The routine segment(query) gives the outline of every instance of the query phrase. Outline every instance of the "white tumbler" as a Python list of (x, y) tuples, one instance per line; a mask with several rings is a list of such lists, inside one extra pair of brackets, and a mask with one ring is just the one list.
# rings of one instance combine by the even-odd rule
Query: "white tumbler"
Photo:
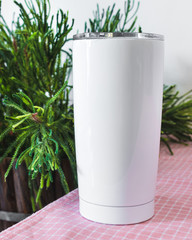
[(74, 103), (75, 136), (80, 208), (81, 215), (90, 220), (108, 224), (131, 224), (144, 221), (154, 216), (154, 203), (155, 189), (158, 165), (162, 104), (164, 48), (164, 39), (162, 35), (143, 33), (83, 33), (74, 36), (73, 51), (73, 69)]

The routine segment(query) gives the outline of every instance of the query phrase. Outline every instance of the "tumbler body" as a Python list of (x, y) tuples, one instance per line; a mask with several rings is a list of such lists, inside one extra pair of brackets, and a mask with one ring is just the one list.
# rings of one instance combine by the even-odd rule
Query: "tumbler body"
[(144, 221), (152, 217), (154, 213), (154, 201), (158, 162), (160, 137), (162, 102), (163, 76), (164, 43), (162, 40), (150, 38), (114, 37), (110, 38), (86, 39), (74, 40), (73, 49), (73, 76), (74, 98), (75, 137), (79, 192), (80, 202), (80, 212), (84, 217), (97, 222), (112, 224), (130, 224)]

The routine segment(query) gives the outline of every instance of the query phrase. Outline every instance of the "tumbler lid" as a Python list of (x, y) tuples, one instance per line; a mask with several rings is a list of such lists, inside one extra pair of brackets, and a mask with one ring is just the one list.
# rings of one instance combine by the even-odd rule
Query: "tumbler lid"
[(159, 40), (164, 41), (164, 36), (159, 34), (147, 33), (141, 33), (133, 32), (135, 33), (125, 32), (88, 32), (84, 33), (80, 33), (73, 36), (73, 40), (93, 39), (113, 38), (129, 38), (142, 39), (146, 39)]

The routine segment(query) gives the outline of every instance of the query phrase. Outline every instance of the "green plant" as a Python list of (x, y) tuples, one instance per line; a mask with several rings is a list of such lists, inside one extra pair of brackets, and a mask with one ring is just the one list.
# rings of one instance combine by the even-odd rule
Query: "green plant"
[[(137, 3), (136, 9), (134, 9), (135, 4), (134, 0), (128, 0), (124, 2), (124, 14), (121, 14), (121, 10), (119, 8), (115, 13), (115, 4), (112, 5), (112, 7), (109, 6), (106, 11), (103, 8), (101, 13), (98, 3), (97, 6), (97, 10), (93, 12), (94, 17), (89, 19), (89, 28), (87, 22), (86, 23), (85, 21), (84, 32), (115, 32), (119, 31), (120, 32), (134, 32), (136, 29), (136, 24), (137, 18), (136, 14), (137, 14), (139, 8), (140, 2)], [(126, 27), (128, 23), (130, 23), (129, 27), (127, 29)], [(138, 31), (141, 32), (141, 27), (139, 27)], [(132, 23), (129, 22), (133, 20)], [(121, 24), (122, 20), (124, 22)]]
[[(24, 161), (29, 171), (29, 186), (31, 190), (33, 211), (35, 210), (34, 195), (37, 201), (41, 206), (40, 196), (45, 180), (47, 188), (52, 180), (51, 172), (57, 170), (61, 178), (61, 182), (66, 193), (69, 191), (65, 176), (60, 166), (60, 161), (67, 158), (71, 165), (74, 181), (74, 186), (77, 186), (75, 166), (74, 138), (73, 125), (73, 113), (72, 104), (69, 99), (69, 95), (72, 88), (68, 81), (71, 72), (72, 62), (72, 56), (71, 49), (66, 49), (65, 44), (69, 41), (68, 34), (72, 29), (74, 21), (69, 26), (68, 19), (68, 13), (65, 14), (62, 10), (58, 11), (55, 21), (55, 32), (53, 24), (54, 16), (50, 14), (50, 5), (49, 0), (27, 0), (24, 5), (18, 2), (14, 1), (21, 11), (17, 21), (13, 22), (13, 31), (8, 27), (2, 16), (0, 17), (0, 97), (4, 103), (0, 107), (0, 128), (1, 134), (0, 138), (1, 142), (0, 148), (1, 160), (9, 154), (12, 158), (10, 165), (5, 175), (6, 178), (12, 166), (14, 161), (17, 161), (16, 167), (23, 161)], [(40, 185), (36, 186), (35, 177), (40, 178)], [(15, 100), (12, 100), (12, 94)]]
[(179, 95), (179, 91), (175, 91), (175, 85), (169, 86), (164, 85), (163, 98), (162, 122), (161, 131), (162, 135), (161, 136), (161, 140), (165, 143), (169, 150), (172, 155), (173, 153), (169, 144), (169, 141), (173, 141), (179, 143), (186, 144), (186, 142), (191, 141), (192, 141), (192, 136), (191, 138), (192, 130), (192, 94), (191, 96), (192, 91), (192, 90), (191, 90), (184, 94), (180, 96)]

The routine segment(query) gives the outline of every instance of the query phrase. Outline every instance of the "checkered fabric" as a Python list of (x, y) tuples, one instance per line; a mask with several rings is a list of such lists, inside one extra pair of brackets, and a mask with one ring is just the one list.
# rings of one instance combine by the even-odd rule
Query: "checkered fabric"
[(96, 223), (88, 220), (80, 216), (78, 209), (78, 190), (73, 191), (67, 195), (50, 204), (41, 210), (17, 224), (0, 233), (0, 239), (6, 240), (15, 239), (55, 240), (64, 239), (87, 240), (85, 239), (100, 240), (121, 240), (125, 239), (132, 240), (160, 240), (172, 240), (176, 239), (185, 240), (192, 240), (192, 144), (186, 146), (175, 144), (172, 147), (175, 156), (170, 155), (166, 147), (161, 147), (155, 204), (155, 216), (151, 219), (142, 223), (131, 225), (108, 225)]

